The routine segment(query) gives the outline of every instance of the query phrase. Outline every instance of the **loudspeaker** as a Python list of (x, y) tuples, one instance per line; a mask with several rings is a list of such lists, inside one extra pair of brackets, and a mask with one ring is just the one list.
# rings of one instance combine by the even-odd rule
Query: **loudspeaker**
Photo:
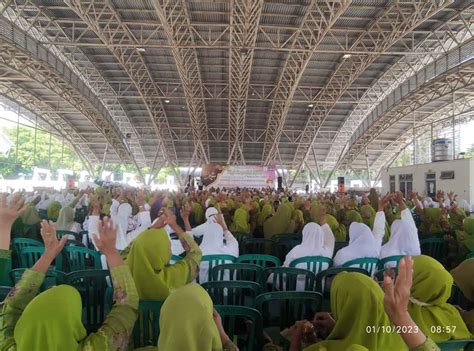
[(278, 189), (283, 189), (282, 182), (283, 180), (281, 176), (278, 176), (277, 181)]
[(344, 193), (345, 191), (345, 182), (344, 177), (338, 177), (338, 192), (340, 193)]

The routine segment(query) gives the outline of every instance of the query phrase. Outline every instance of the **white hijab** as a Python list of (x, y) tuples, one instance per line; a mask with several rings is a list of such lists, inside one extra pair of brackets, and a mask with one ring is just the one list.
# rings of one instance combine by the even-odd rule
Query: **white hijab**
[(417, 256), (421, 254), (420, 245), (416, 228), (413, 228), (411, 224), (406, 221), (397, 219), (392, 223), (391, 228), (391, 235), (389, 240), (386, 244), (382, 246), (380, 253), (380, 258), (382, 259), (390, 256), (401, 255)]
[(380, 249), (370, 228), (363, 223), (353, 222), (349, 228), (349, 244), (337, 252), (334, 258), (334, 266), (341, 266), (348, 261), (359, 258), (379, 257)]
[[(200, 245), (203, 256), (210, 255), (230, 255), (235, 257), (239, 257), (239, 249), (237, 240), (231, 235), (227, 236), (226, 244), (224, 244), (224, 232), (221, 226), (216, 223), (210, 223), (206, 226), (207, 230)], [(199, 283), (201, 284), (208, 281), (209, 267), (209, 263), (205, 261), (200, 262)], [(223, 279), (228, 281), (228, 274), (226, 274)]]
[(328, 249), (324, 247), (324, 232), (320, 225), (312, 222), (306, 224), (303, 229), (302, 234), (302, 243), (296, 246), (287, 254), (285, 259), (284, 266), (289, 267), (290, 263), (296, 259), (303, 257), (310, 256), (319, 256), (332, 257), (332, 253)]
[(198, 237), (205, 236), (205, 234), (209, 231), (208, 226), (211, 224), (215, 224), (216, 222), (215, 216), (219, 213), (217, 209), (213, 207), (209, 207), (205, 212), (206, 222), (192, 229), (192, 232), (194, 236)]
[(119, 206), (115, 219), (115, 223), (117, 227), (117, 249), (124, 249), (127, 245), (126, 236), (128, 229), (128, 224), (129, 218), (132, 213), (132, 207), (129, 203), (124, 203)]

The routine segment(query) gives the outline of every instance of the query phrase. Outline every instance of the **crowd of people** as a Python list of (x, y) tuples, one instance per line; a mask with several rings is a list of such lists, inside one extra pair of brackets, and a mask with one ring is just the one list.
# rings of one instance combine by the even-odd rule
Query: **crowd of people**
[[(330, 293), (331, 313), (317, 312), (311, 324), (325, 331), (326, 338), (309, 345), (303, 341), (305, 321), (297, 322), (291, 329), (291, 351), (310, 350), (437, 350), (436, 342), (458, 339), (470, 339), (474, 330), (474, 310), (466, 311), (449, 304), (454, 281), (468, 300), (474, 303), (474, 259), (465, 259), (474, 249), (474, 217), (470, 216), (473, 208), (453, 193), (438, 192), (434, 199), (412, 192), (405, 197), (399, 192), (380, 196), (374, 188), (369, 193), (351, 194), (315, 193), (297, 194), (288, 190), (258, 189), (214, 189), (170, 193), (119, 187), (99, 187), (82, 190), (56, 191), (50, 190), (3, 194), (0, 199), (0, 285), (10, 285), (8, 273), (12, 265), (10, 246), (11, 239), (25, 237), (42, 241), (45, 248), (44, 253), (31, 269), (27, 270), (3, 303), (0, 318), (0, 350), (118, 350), (133, 349), (129, 339), (136, 319), (139, 299), (164, 301), (160, 316), (160, 335), (156, 346), (158, 350), (238, 350), (228, 335), (208, 293), (199, 285), (208, 280), (208, 262), (201, 262), (202, 255), (221, 255), (240, 256), (238, 236), (270, 239), (283, 232), (302, 240), (287, 253), (282, 266), (290, 267), (293, 261), (306, 256), (320, 256), (332, 259), (334, 267), (340, 267), (354, 259), (405, 256), (398, 264), (396, 279), (391, 268), (386, 271), (382, 286), (365, 274), (341, 271), (332, 281)], [(88, 336), (81, 322), (82, 307), (80, 294), (72, 286), (60, 285), (38, 294), (48, 268), (69, 239), (78, 239), (86, 246), (91, 246), (102, 253), (103, 269), (109, 269), (113, 284), (115, 304), (99, 330)], [(440, 261), (421, 254), (420, 239), (434, 236), (444, 238), (448, 253)], [(280, 350), (270, 339), (263, 337), (263, 350)], [(57, 238), (58, 229), (76, 234)], [(348, 242), (345, 247), (335, 251), (336, 242)], [(173, 255), (183, 257), (171, 265)], [(374, 326), (374, 333), (367, 332), (367, 326)]]

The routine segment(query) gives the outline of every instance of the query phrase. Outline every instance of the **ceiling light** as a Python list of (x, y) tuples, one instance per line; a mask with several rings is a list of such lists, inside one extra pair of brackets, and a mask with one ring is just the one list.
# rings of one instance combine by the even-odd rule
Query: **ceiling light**
[(308, 104), (309, 109), (310, 108), (314, 107), (314, 104)]
[(169, 102), (170, 104), (170, 100), (166, 99), (165, 101), (164, 99), (164, 103), (168, 104)]
[(351, 54), (344, 54), (343, 57), (345, 59), (352, 57), (351, 56)]
[(136, 50), (139, 52), (144, 53), (146, 51), (145, 48), (141, 47), (137, 47)]

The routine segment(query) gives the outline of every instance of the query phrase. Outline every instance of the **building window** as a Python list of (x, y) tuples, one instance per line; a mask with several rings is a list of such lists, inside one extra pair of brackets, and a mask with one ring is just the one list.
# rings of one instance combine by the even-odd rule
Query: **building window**
[(394, 193), (395, 191), (395, 175), (390, 175), (390, 180), (389, 178), (390, 184), (390, 193)]
[(413, 175), (411, 174), (406, 174), (402, 175), (399, 175), (399, 180), (400, 190), (403, 194), (406, 198), (408, 194), (408, 193), (412, 192), (413, 188)]
[(442, 171), (440, 175), (440, 179), (455, 179), (455, 172), (453, 171)]

